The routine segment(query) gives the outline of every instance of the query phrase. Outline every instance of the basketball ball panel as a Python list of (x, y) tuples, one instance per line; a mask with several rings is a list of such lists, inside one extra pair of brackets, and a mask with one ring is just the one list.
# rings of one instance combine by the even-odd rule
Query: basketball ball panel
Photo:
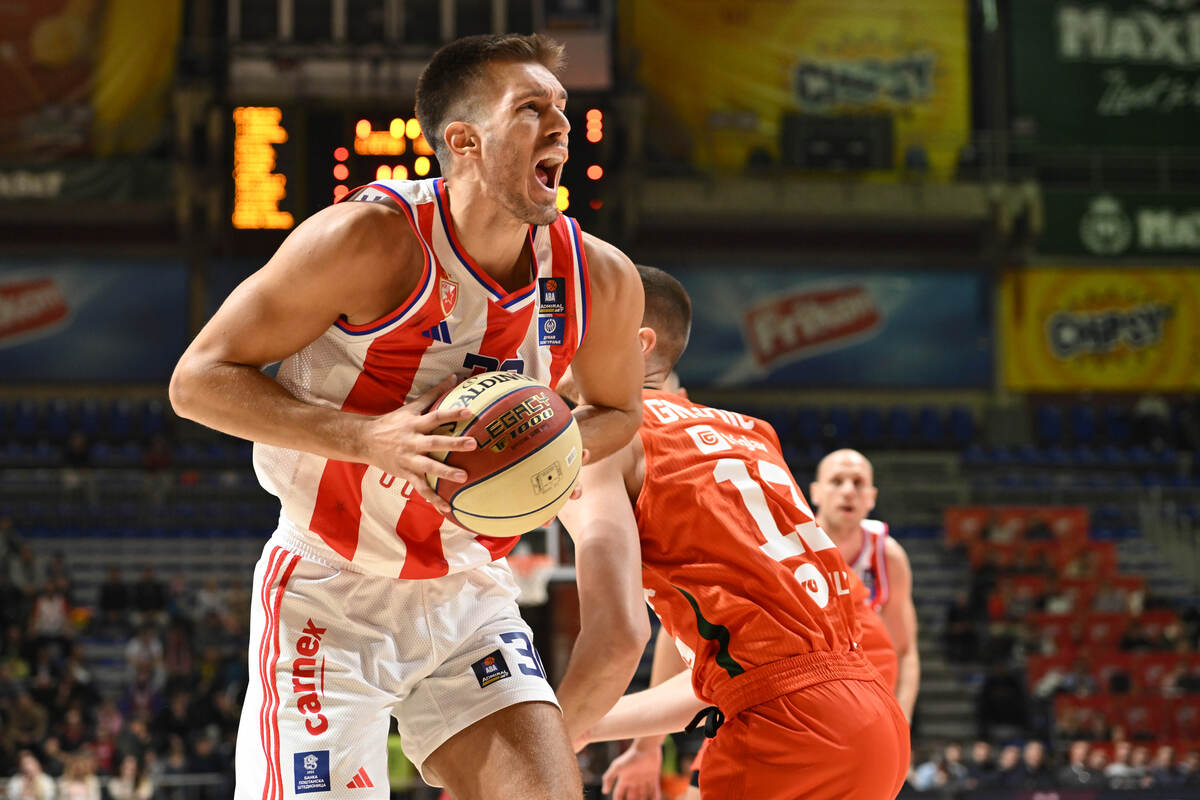
[(580, 471), (581, 441), (577, 425), (572, 425), (534, 451), (497, 472), (462, 485), (447, 499), (456, 512), (462, 511), (482, 519), (499, 519), (542, 513), (558, 499), (564, 486), (573, 485)]

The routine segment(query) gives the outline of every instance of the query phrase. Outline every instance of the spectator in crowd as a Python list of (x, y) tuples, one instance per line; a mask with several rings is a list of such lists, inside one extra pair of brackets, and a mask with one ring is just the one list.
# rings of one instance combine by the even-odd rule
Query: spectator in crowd
[(57, 789), (57, 800), (101, 800), (101, 784), (95, 773), (90, 755), (84, 752), (69, 757), (65, 774), (58, 780)]
[(1028, 718), (1028, 712), (1023, 680), (1008, 664), (994, 663), (990, 667), (979, 694), (977, 704), (980, 738), (990, 739), (994, 729), (1005, 735), (1022, 735)]
[(1160, 788), (1174, 788), (1182, 785), (1182, 777), (1175, 765), (1175, 755), (1174, 748), (1168, 744), (1158, 746), (1153, 760), (1149, 766), (1148, 773), (1151, 780), (1151, 785)]
[(944, 632), (947, 659), (957, 663), (974, 661), (978, 654), (978, 620), (973, 616), (969, 601), (969, 595), (965, 592), (957, 592), (947, 611)]
[(162, 626), (167, 623), (167, 595), (165, 587), (155, 574), (152, 566), (145, 565), (140, 578), (134, 585), (131, 593), (134, 621), (139, 626), (147, 624)]
[(1147, 788), (1153, 785), (1153, 778), (1150, 772), (1150, 760), (1149, 749), (1144, 745), (1139, 744), (1133, 746), (1130, 752), (1130, 772), (1129, 776), (1135, 785), (1131, 788)]
[(1045, 748), (1042, 742), (1037, 740), (1029, 740), (1022, 749), (1022, 755), (1023, 787), (1029, 789), (1041, 789), (1054, 787), (1054, 778), (1053, 773), (1046, 762)]
[(166, 673), (163, 646), (153, 626), (147, 622), (140, 625), (136, 636), (127, 643), (125, 650), (126, 672), (129, 679), (136, 682), (137, 676), (143, 673), (149, 675), (155, 689), (160, 689), (166, 683)]
[(98, 505), (98, 494), (92, 461), (91, 444), (85, 432), (77, 429), (70, 434), (63, 452), (62, 484), (66, 495), (70, 497), (81, 494), (90, 508)]
[(100, 622), (106, 631), (112, 632), (124, 628), (131, 605), (130, 590), (122, 580), (119, 568), (115, 564), (109, 566), (104, 583), (100, 586), (98, 598), (98, 608), (100, 615)]
[(5, 515), (0, 515), (0, 557), (7, 564), (20, 553), (21, 541), (11, 516)]
[(929, 792), (940, 789), (946, 789), (949, 781), (949, 776), (944, 767), (943, 760), (937, 750), (930, 750), (927, 759), (913, 769), (908, 780), (913, 789), (919, 792)]
[(35, 648), (49, 647), (53, 656), (57, 658), (65, 655), (69, 641), (73, 633), (70, 618), (70, 609), (62, 582), (56, 579), (46, 580), (42, 588), (35, 596), (29, 622), (29, 631)]
[(45, 577), (43, 564), (28, 544), (22, 544), (16, 558), (8, 560), (8, 571), (10, 583), (20, 593), (21, 601), (19, 616), (22, 621), (26, 621), (33, 607), (34, 600), (43, 583)]
[(28, 691), (21, 690), (17, 695), (6, 726), (10, 738), (16, 748), (25, 748), (34, 751), (39, 748), (47, 732), (48, 716), (44, 708), (36, 702)]
[(972, 744), (970, 755), (965, 764), (967, 771), (967, 789), (973, 791), (989, 784), (996, 769), (995, 763), (990, 743), (984, 740), (977, 740)]
[(1116, 789), (1132, 789), (1137, 787), (1138, 776), (1130, 763), (1130, 759), (1132, 747), (1129, 741), (1117, 741), (1114, 747), (1113, 757), (1109, 764), (1105, 767), (1104, 772), (1109, 788)]
[(1107, 777), (1105, 773), (1109, 762), (1108, 756), (1105, 750), (1096, 746), (1088, 752), (1087, 759), (1087, 767), (1094, 772), (1099, 774), (1101, 781), (1098, 786), (1107, 786)]
[(1090, 744), (1082, 739), (1072, 742), (1068, 750), (1067, 761), (1059, 770), (1057, 774), (1058, 785), (1065, 787), (1089, 787), (1093, 788), (1105, 786), (1105, 779), (1103, 773), (1088, 766), (1087, 760)]
[(114, 800), (151, 800), (155, 791), (155, 784), (143, 770), (142, 763), (137, 756), (130, 754), (122, 757), (118, 774), (114, 777), (110, 778), (106, 786), (109, 796)]
[(42, 746), (40, 762), (45, 773), (56, 780), (63, 775), (66, 769), (65, 759), (68, 757), (63, 752), (59, 740), (55, 735), (48, 736)]
[(946, 783), (947, 789), (954, 792), (967, 788), (969, 779), (969, 772), (963, 757), (962, 746), (956, 742), (951, 742), (944, 746), (942, 753), (942, 765), (947, 778)]
[(1177, 769), (1180, 785), (1190, 787), (1200, 787), (1200, 751), (1194, 750), (1190, 750), (1177, 765)]
[(54, 780), (44, 773), (38, 760), (31, 750), (25, 749), (18, 753), (18, 772), (8, 781), (7, 794), (8, 800), (56, 800), (56, 788)]
[(228, 613), (228, 607), (225, 600), (225, 593), (220, 589), (216, 578), (210, 575), (205, 580), (201, 588), (196, 591), (195, 597), (192, 607), (190, 617), (195, 623), (206, 619), (210, 613), (214, 615), (218, 621)]
[(989, 788), (1018, 789), (1024, 786), (1025, 773), (1021, 763), (1021, 748), (1015, 744), (1007, 744), (1001, 750), (997, 762), (997, 768), (994, 774)]

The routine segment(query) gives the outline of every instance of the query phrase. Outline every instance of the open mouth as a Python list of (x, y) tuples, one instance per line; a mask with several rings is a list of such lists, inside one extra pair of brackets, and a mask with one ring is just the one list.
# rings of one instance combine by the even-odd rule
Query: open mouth
[(555, 153), (538, 161), (535, 166), (535, 174), (539, 182), (551, 192), (556, 192), (562, 169), (562, 166), (565, 162), (565, 155)]

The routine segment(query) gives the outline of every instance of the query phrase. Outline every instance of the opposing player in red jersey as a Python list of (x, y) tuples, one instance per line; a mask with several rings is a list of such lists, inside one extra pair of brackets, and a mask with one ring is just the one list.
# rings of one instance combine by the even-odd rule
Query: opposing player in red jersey
[[(459, 411), (425, 413), (436, 393), (475, 371), (517, 370), (553, 386), (573, 363), (583, 446), (598, 459), (628, 443), (642, 418), (637, 330), (642, 312), (642, 289), (632, 263), (614, 247), (587, 235), (556, 209), (558, 179), (567, 154), (566, 93), (558, 79), (562, 47), (540, 36), (473, 36), (448, 44), (435, 54), (417, 82), (416, 113), (445, 177), (427, 181), (377, 181), (308, 219), (289, 235), (268, 263), (235, 290), (184, 353), (171, 380), (171, 400), (179, 415), (255, 442), (255, 469), (262, 484), (281, 499), (281, 520), (257, 567), (250, 650), (250, 682), (238, 738), (236, 798), (270, 800), (355, 788), (355, 797), (386, 797), (386, 738), (390, 716), (397, 720), (406, 753), (430, 783), (446, 786), (457, 800), (582, 797), (581, 781), (559, 708), (515, 603), (517, 587), (504, 557), (517, 540), (477, 536), (444, 519), (448, 506), (429, 489), (425, 475), (462, 483), (467, 475), (428, 457), (429, 451), (473, 449), (475, 441), (431, 434)], [(615, 587), (627, 565), (610, 559), (580, 573)], [(282, 360), (276, 380), (260, 370)]]
[[(594, 726), (567, 719), (577, 745), (608, 737), (605, 725), (616, 719), (624, 737), (681, 730), (697, 711), (712, 704), (707, 732), (715, 732), (700, 776), (702, 797), (724, 800), (814, 798), (878, 800), (894, 797), (904, 780), (909, 756), (907, 724), (894, 698), (862, 651), (848, 567), (834, 543), (820, 530), (785, 464), (775, 432), (764, 421), (695, 404), (659, 389), (687, 343), (691, 305), (681, 285), (661, 270), (641, 267), (647, 306), (639, 333), (645, 367), (644, 418), (638, 437), (618, 452), (585, 468), (583, 497), (568, 504), (560, 516), (569, 530), (605, 529), (612, 540), (637, 535), (641, 550), (641, 580), (648, 601), (691, 669), (661, 684), (669, 692), (682, 685), (692, 692), (672, 694), (680, 701), (650, 709), (623, 698), (612, 712)], [(586, 671), (592, 666), (573, 657), (568, 670)]]
[(888, 534), (888, 525), (866, 517), (874, 507), (878, 491), (873, 482), (873, 467), (861, 453), (849, 448), (828, 453), (819, 464), (814, 481), (810, 484), (810, 496), (817, 511), (817, 521), (835, 543), (848, 563), (861, 579), (867, 591), (862, 598), (866, 605), (882, 619), (895, 654), (896, 663), (889, 668), (876, 663), (891, 687), (907, 719), (911, 722), (920, 682), (920, 665), (917, 641), (917, 617), (913, 601), (911, 568), (904, 548)]

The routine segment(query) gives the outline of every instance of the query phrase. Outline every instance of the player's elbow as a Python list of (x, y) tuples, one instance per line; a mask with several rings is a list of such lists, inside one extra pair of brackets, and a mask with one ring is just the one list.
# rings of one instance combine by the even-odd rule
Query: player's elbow
[(177, 364), (171, 376), (168, 388), (168, 397), (173, 410), (179, 417), (194, 420), (196, 416), (196, 407), (198, 395), (196, 384), (198, 379), (192, 359), (186, 353)]
[(631, 658), (635, 661), (640, 659), (649, 640), (651, 631), (647, 614), (639, 608), (637, 612), (633, 612), (616, 615), (619, 619), (613, 620), (609, 630), (609, 640), (608, 645), (625, 658)]

